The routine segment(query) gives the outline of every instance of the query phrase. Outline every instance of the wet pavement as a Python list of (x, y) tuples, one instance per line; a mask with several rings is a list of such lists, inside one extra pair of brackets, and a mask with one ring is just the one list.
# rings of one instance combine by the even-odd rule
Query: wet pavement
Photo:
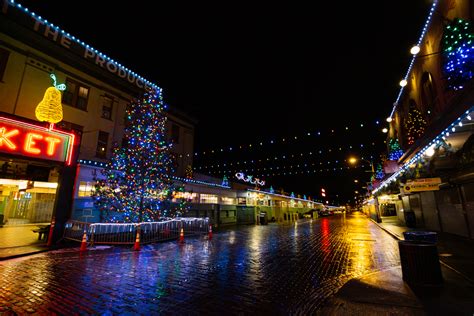
[(302, 220), (290, 225), (242, 226), (215, 233), (211, 242), (205, 238), (186, 239), (184, 246), (172, 241), (144, 247), (140, 252), (134, 252), (127, 248), (96, 249), (80, 255), (77, 248), (49, 252), (0, 262), (0, 312), (15, 313), (102, 315), (131, 314), (270, 314), (311, 314), (319, 309), (327, 297), (335, 293), (347, 280), (371, 272), (399, 265), (398, 244), (393, 238), (362, 215), (351, 216), (340, 215), (314, 220)]

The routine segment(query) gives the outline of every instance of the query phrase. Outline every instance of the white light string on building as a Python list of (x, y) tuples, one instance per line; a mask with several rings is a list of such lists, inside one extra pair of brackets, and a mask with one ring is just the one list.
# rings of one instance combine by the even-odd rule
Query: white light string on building
[(474, 107), (472, 107), (453, 122), (442, 132), (437, 136), (431, 140), (429, 144), (424, 147), (414, 156), (407, 162), (396, 172), (388, 178), (382, 182), (381, 182), (379, 186), (373, 190), (372, 189), (372, 194), (376, 194), (380, 190), (388, 186), (392, 182), (394, 181), (406, 171), (407, 171), (410, 166), (416, 163), (427, 153), (433, 150), (433, 146), (435, 146), (448, 137), (449, 137), (450, 133), (455, 132), (457, 126), (461, 127), (463, 125), (462, 121), (465, 119), (472, 122), (472, 118), (470, 112), (474, 111)]
[(422, 42), (425, 35), (432, 19), (433, 14), (438, 3), (438, 0), (434, 0), (420, 35), (418, 41), (416, 45), (418, 48), (416, 51), (411, 51), (413, 52), (413, 56), (406, 73), (402, 81), (399, 82), (401, 87), (395, 102), (394, 102), (392, 110), (389, 117), (386, 120), (390, 122), (392, 120), (393, 116), (406, 85), (415, 61), (416, 57), (419, 52), (419, 48), (421, 47)]
[[(229, 186), (225, 186), (220, 184), (211, 183), (203, 181), (191, 179), (177, 177), (175, 176), (170, 177), (175, 180), (184, 182), (188, 183), (199, 184), (216, 187), (226, 188), (230, 188)], [(101, 168), (107, 168), (108, 164), (103, 162), (90, 160), (83, 160), (81, 159), (77, 161), (82, 165), (86, 165)]]
[[(144, 83), (150, 87), (156, 89), (161, 95), (162, 89), (155, 84), (134, 72), (106, 55), (67, 32), (45, 19), (18, 3), (13, 0), (8, 0), (6, 3), (11, 6), (17, 8), (30, 15), (32, 19), (33, 19), (39, 23), (43, 24), (56, 32), (65, 36), (70, 40), (81, 45), (89, 52), (93, 53), (99, 57), (99, 58), (104, 60), (108, 65), (112, 65), (116, 68), (108, 67), (114, 69), (118, 74), (121, 71), (126, 74), (130, 74), (139, 79)], [(8, 8), (4, 8), (4, 10), (8, 10)]]

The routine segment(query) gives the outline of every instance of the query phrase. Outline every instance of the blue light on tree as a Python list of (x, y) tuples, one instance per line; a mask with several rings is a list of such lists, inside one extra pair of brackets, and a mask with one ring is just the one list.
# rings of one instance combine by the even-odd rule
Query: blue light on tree
[(462, 19), (454, 19), (450, 24), (446, 26), (444, 30), (442, 43), (443, 47), (443, 53), (445, 57), (444, 64), (444, 71), (446, 74), (449, 88), (456, 90), (463, 89), (465, 82), (473, 78), (474, 72), (474, 49), (473, 40), (474, 36), (472, 26), (470, 22)]

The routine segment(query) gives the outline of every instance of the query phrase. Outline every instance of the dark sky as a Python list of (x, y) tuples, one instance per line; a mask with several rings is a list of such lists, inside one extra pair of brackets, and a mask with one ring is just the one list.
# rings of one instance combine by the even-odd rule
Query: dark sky
[[(351, 153), (378, 156), (383, 149), (384, 136), (380, 131), (399, 90), (398, 83), (406, 71), (410, 60), (409, 49), (417, 40), (430, 6), (429, 0), (368, 1), (321, 1), (299, 6), (293, 2), (260, 4), (222, 1), (213, 3), (198, 1), (188, 3), (178, 2), (176, 6), (165, 5), (160, 1), (20, 1), (20, 2), (62, 28), (162, 87), (166, 101), (170, 106), (179, 108), (200, 120), (196, 127), (196, 149), (198, 153), (211, 149), (253, 143), (330, 129), (341, 130), (346, 126), (351, 126), (350, 132), (333, 136), (309, 137), (285, 144), (266, 146), (251, 150), (233, 152), (197, 160), (195, 165), (200, 166), (249, 159), (263, 159), (274, 156), (350, 144), (376, 142), (377, 146), (369, 151), (345, 151), (319, 156), (316, 162), (346, 158)], [(353, 178), (368, 176), (351, 171), (292, 177), (268, 177), (267, 182), (277, 188), (315, 196), (323, 185), (333, 197), (351, 197), (354, 189)], [(288, 160), (282, 164), (309, 163), (307, 158), (292, 163)], [(382, 125), (375, 125), (376, 120), (380, 120)], [(271, 166), (261, 163), (260, 168)]]

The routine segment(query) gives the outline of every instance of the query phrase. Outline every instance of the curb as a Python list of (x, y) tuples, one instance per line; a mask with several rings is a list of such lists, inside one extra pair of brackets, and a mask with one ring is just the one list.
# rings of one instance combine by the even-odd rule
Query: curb
[(368, 219), (373, 222), (375, 224), (380, 228), (386, 232), (394, 238), (394, 239), (399, 240), (404, 240), (401, 238), (396, 234), (392, 232), (375, 221), (371, 218)]
[(2, 257), (0, 257), (0, 261), (4, 261), (17, 258), (33, 255), (45, 252), (47, 252), (54, 249), (45, 249), (43, 250), (39, 250), (31, 252), (27, 252), (19, 254)]

